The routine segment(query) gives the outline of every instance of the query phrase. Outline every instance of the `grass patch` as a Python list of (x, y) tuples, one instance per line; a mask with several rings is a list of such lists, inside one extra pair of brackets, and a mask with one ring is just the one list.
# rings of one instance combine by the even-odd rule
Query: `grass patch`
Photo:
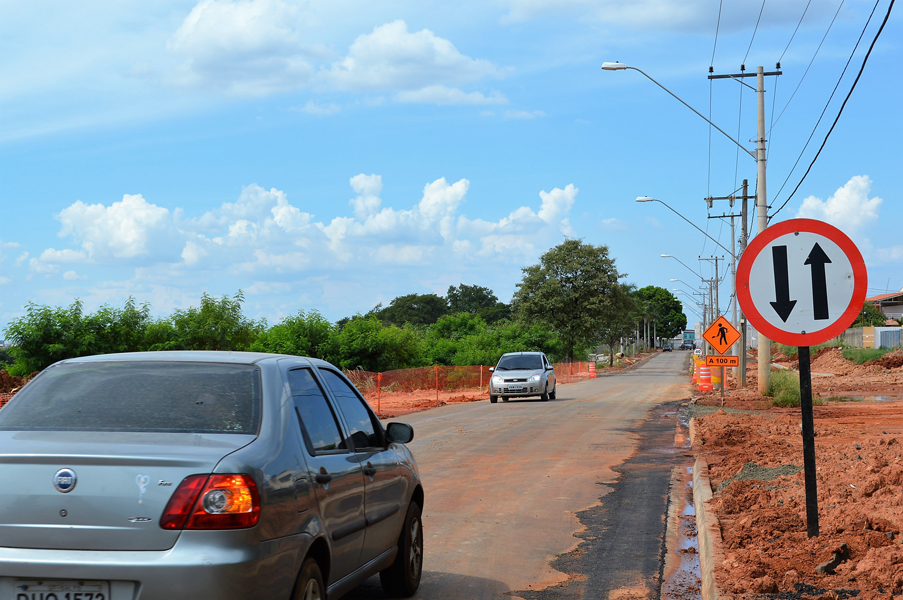
[(783, 371), (776, 371), (771, 373), (771, 384), (765, 395), (773, 397), (771, 403), (774, 406), (787, 407), (796, 407), (800, 406), (800, 387), (798, 373), (792, 371), (787, 370)]
[(877, 359), (882, 357), (890, 351), (890, 349), (880, 348), (882, 349), (866, 348), (844, 348), (841, 355), (847, 360), (854, 362), (855, 364), (860, 365), (866, 362)]

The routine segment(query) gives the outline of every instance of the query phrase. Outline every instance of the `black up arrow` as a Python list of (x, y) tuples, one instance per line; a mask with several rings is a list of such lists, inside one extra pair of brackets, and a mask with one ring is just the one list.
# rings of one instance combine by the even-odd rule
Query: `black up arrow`
[(790, 299), (789, 278), (788, 269), (787, 246), (772, 246), (775, 283), (776, 301), (770, 303), (782, 321), (786, 322), (793, 310), (797, 301)]
[(814, 320), (824, 320), (829, 319), (828, 297), (825, 270), (825, 264), (832, 262), (817, 242), (816, 242), (804, 264), (811, 265), (811, 273), (814, 316)]

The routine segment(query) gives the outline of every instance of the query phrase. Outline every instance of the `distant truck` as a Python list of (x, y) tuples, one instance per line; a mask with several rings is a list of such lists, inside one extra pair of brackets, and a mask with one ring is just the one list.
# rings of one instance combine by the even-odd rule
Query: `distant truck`
[(684, 340), (679, 347), (680, 350), (691, 350), (695, 349), (695, 345), (693, 341), (689, 340)]

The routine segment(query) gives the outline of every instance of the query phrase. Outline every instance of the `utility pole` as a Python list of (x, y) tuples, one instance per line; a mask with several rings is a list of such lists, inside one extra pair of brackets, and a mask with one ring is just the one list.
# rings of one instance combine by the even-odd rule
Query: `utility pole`
[[(757, 94), (757, 148), (756, 153), (757, 173), (756, 203), (758, 214), (758, 234), (767, 228), (766, 148), (765, 125), (764, 76), (781, 76), (780, 63), (776, 63), (776, 71), (766, 73), (762, 66), (757, 67), (756, 74), (745, 73), (745, 65), (741, 65), (741, 74), (709, 75), (709, 79), (721, 79), (728, 78), (733, 79), (744, 85), (743, 78), (756, 76), (757, 84), (755, 90)], [(771, 376), (771, 341), (758, 332), (758, 392), (764, 395), (770, 386)]]
[[(739, 348), (735, 345), (731, 350), (731, 354), (739, 357), (739, 367), (734, 367), (734, 372), (738, 379), (739, 387), (746, 388), (746, 333), (745, 318), (738, 306), (737, 298), (736, 277), (737, 262), (747, 244), (747, 200), (754, 197), (748, 195), (748, 180), (744, 179), (740, 197), (734, 194), (722, 197), (709, 197), (705, 198), (709, 208), (712, 209), (714, 200), (729, 200), (732, 210), (736, 199), (742, 200), (742, 209), (739, 215), (734, 213), (718, 215), (710, 215), (709, 218), (731, 218), (732, 287), (733, 296), (732, 309), (732, 321), (741, 333), (741, 340)], [(735, 222), (736, 217), (741, 220), (740, 253), (735, 251)]]
[[(714, 322), (720, 315), (720, 310), (719, 289), (721, 280), (718, 262), (722, 257), (705, 258), (699, 257), (699, 260), (715, 261), (715, 275), (714, 279), (704, 280), (710, 283), (709, 301), (712, 308), (712, 314), (710, 324)], [(723, 367), (712, 367), (713, 385), (714, 389), (718, 390), (722, 389), (723, 383)], [(714, 304), (712, 304), (712, 286), (714, 286)], [(717, 377), (718, 381), (714, 381)]]

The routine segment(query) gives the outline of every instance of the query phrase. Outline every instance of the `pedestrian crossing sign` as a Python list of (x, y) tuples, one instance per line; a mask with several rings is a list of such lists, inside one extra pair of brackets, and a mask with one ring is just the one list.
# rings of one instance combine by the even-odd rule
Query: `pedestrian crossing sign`
[(719, 316), (713, 324), (704, 332), (703, 337), (718, 354), (723, 354), (728, 350), (740, 339), (741, 335), (739, 331), (723, 316)]

